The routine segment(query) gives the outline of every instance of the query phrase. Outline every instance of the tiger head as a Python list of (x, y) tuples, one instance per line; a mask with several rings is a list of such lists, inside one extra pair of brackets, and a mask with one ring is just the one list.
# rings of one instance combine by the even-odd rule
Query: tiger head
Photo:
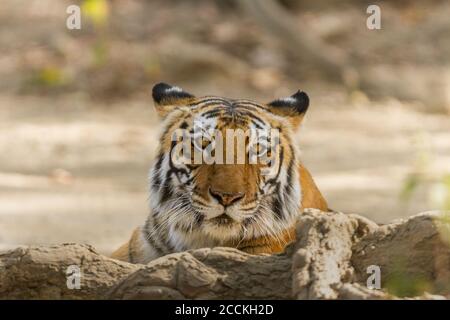
[(160, 226), (169, 228), (172, 233), (200, 241), (204, 245), (227, 245), (259, 237), (275, 237), (293, 225), (301, 205), (301, 192), (298, 169), (298, 152), (293, 141), (293, 135), (308, 109), (309, 99), (305, 93), (299, 91), (291, 96), (264, 104), (242, 99), (230, 99), (214, 96), (196, 97), (180, 88), (163, 83), (154, 86), (152, 94), (157, 112), (164, 120), (164, 129), (161, 137), (158, 155), (150, 171), (150, 204), (153, 214), (159, 217)]

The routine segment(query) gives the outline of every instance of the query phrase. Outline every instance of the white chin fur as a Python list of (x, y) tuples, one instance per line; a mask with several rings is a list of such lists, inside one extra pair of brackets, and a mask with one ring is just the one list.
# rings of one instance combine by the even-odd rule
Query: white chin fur
[(231, 224), (220, 225), (213, 222), (208, 221), (204, 221), (204, 223), (202, 227), (202, 231), (206, 236), (216, 240), (222, 242), (233, 240), (239, 238), (241, 235), (241, 227), (240, 223), (235, 222), (229, 223)]

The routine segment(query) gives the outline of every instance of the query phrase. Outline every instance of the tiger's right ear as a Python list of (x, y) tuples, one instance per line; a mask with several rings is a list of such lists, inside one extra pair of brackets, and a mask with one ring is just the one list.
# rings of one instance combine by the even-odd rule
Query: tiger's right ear
[(191, 94), (176, 86), (172, 86), (168, 84), (164, 83), (158, 83), (153, 87), (152, 91), (152, 95), (155, 105), (155, 107), (159, 115), (163, 117), (165, 116), (176, 107), (188, 103), (196, 97)]

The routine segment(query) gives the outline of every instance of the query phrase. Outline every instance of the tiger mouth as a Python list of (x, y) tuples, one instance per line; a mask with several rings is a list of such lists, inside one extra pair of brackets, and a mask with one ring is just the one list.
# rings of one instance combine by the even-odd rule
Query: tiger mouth
[(219, 216), (212, 219), (210, 221), (218, 225), (229, 225), (235, 222), (233, 218), (232, 218), (228, 215), (225, 213), (224, 213)]

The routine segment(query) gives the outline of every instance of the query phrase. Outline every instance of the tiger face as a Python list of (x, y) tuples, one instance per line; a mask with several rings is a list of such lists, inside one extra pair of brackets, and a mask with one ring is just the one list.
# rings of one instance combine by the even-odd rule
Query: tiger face
[(152, 93), (157, 112), (165, 120), (157, 158), (150, 171), (150, 204), (152, 212), (147, 221), (146, 229), (151, 229), (147, 237), (153, 237), (162, 230), (167, 230), (164, 241), (174, 251), (207, 246), (239, 246), (240, 242), (262, 237), (279, 238), (280, 234), (292, 226), (300, 209), (301, 193), (298, 172), (298, 154), (293, 141), (293, 134), (301, 122), (309, 105), (309, 97), (304, 93), (299, 91), (292, 96), (263, 104), (248, 100), (208, 96), (198, 98), (176, 87), (161, 83), (155, 86)]

